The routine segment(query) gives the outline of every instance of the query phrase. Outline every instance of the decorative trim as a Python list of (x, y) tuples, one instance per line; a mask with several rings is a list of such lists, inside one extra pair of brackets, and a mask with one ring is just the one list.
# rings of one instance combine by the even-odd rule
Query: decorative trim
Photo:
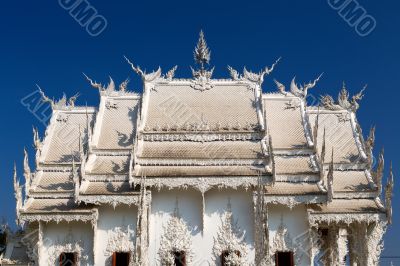
[(87, 204), (91, 204), (98, 205), (107, 204), (113, 206), (114, 210), (118, 205), (124, 204), (129, 206), (133, 205), (138, 206), (139, 202), (139, 195), (119, 196), (121, 195), (102, 195), (86, 196), (81, 194), (78, 198), (78, 202), (83, 202)]
[(179, 212), (178, 205), (178, 201), (176, 201), (176, 205), (174, 215), (170, 218), (168, 222), (164, 227), (164, 232), (161, 238), (159, 251), (158, 252), (159, 258), (160, 256), (161, 265), (174, 265), (174, 259), (173, 252), (184, 252), (186, 257), (186, 264), (190, 265), (193, 260), (194, 254), (192, 247), (192, 240), (191, 231), (188, 227), (185, 221), (180, 217)]
[[(134, 265), (135, 248), (134, 246), (135, 234), (134, 230), (130, 228), (130, 225), (126, 226), (116, 227), (107, 232), (107, 244), (103, 254), (106, 256), (111, 256), (115, 252), (126, 252), (130, 253), (130, 261), (129, 265), (132, 266)], [(111, 261), (108, 261), (112, 258), (110, 258), (106, 261), (106, 265), (111, 265)]]
[(202, 117), (201, 118), (201, 122), (194, 122), (190, 123), (186, 122), (182, 124), (173, 123), (173, 124), (168, 123), (160, 124), (156, 124), (151, 128), (146, 125), (143, 130), (145, 133), (164, 132), (173, 132), (173, 134), (185, 134), (188, 132), (193, 132), (199, 134), (216, 134), (213, 132), (221, 132), (226, 134), (232, 132), (234, 133), (239, 132), (244, 132), (244, 133), (256, 131), (259, 131), (263, 128), (257, 123), (244, 123), (243, 125), (237, 122), (236, 124), (217, 122), (213, 124), (211, 124)]
[(59, 213), (47, 213), (49, 214), (41, 213), (36, 214), (28, 213), (21, 213), (20, 219), (24, 222), (33, 222), (37, 221), (50, 222), (54, 222), (59, 223), (63, 221), (68, 222), (78, 221), (87, 222), (91, 222), (93, 227), (97, 221), (98, 217), (98, 213), (97, 209), (93, 209), (91, 213), (67, 213), (63, 214)]
[(48, 256), (48, 261), (49, 265), (53, 265), (58, 263), (60, 254), (64, 252), (72, 252), (77, 254), (77, 266), (90, 265), (89, 260), (89, 256), (88, 252), (85, 248), (85, 244), (83, 239), (75, 240), (70, 227), (68, 233), (62, 241), (58, 240), (54, 244), (49, 247), (48, 252), (49, 258)]
[(199, 142), (222, 141), (245, 141), (252, 140), (250, 141), (260, 140), (263, 138), (263, 134), (260, 132), (228, 132), (230, 131), (225, 132), (221, 131), (222, 132), (218, 134), (214, 133), (202, 133), (197, 130), (192, 130), (198, 133), (177, 132), (175, 133), (149, 133), (143, 134), (143, 140), (146, 141), (161, 141), (159, 142), (166, 141), (190, 141)]
[(326, 201), (326, 195), (304, 195), (290, 196), (292, 195), (272, 196), (266, 195), (264, 201), (265, 203), (272, 204), (276, 205), (279, 204), (287, 206), (291, 209), (296, 206), (300, 204), (312, 204), (325, 203)]
[[(146, 185), (161, 190), (162, 188), (171, 189), (179, 188), (186, 189), (190, 187), (194, 188), (203, 193), (215, 187), (219, 189), (230, 188), (237, 189), (241, 187), (247, 190), (251, 187), (257, 185), (258, 176), (252, 177), (226, 177), (222, 178), (210, 177), (186, 178), (185, 177), (167, 178), (153, 178), (147, 177), (146, 181)], [(134, 184), (140, 184), (140, 178), (133, 178)]]
[(367, 250), (368, 258), (367, 265), (370, 265), (375, 266), (379, 265), (379, 261), (380, 255), (384, 247), (383, 242), (383, 236), (386, 232), (387, 226), (386, 222), (378, 221), (376, 223), (371, 225), (367, 226)]
[(323, 213), (319, 214), (313, 213), (308, 213), (308, 220), (311, 227), (318, 227), (318, 224), (325, 223), (327, 224), (344, 223), (348, 225), (355, 222), (366, 222), (367, 224), (379, 222), (386, 220), (385, 214), (377, 213)]
[(270, 255), (269, 260), (269, 264), (274, 265), (275, 263), (275, 253), (278, 251), (291, 251), (294, 253), (294, 257), (296, 262), (296, 265), (299, 264), (304, 254), (299, 246), (302, 243), (296, 243), (289, 234), (287, 226), (283, 223), (283, 216), (281, 216), (281, 221), (278, 229), (274, 237), (270, 243), (269, 244), (269, 253)]
[(265, 159), (186, 159), (182, 160), (176, 159), (151, 159), (147, 158), (145, 159), (139, 159), (136, 161), (137, 165), (144, 166), (203, 166), (234, 166), (232, 167), (239, 166), (250, 166), (263, 168), (265, 165)]

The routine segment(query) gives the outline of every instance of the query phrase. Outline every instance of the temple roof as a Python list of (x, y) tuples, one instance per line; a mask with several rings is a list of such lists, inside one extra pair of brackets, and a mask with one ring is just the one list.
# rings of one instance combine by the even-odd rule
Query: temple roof
[[(277, 62), (257, 73), (243, 69), (243, 75), (229, 66), (230, 79), (212, 79), (213, 68), (209, 69), (209, 53), (195, 59), (200, 68), (192, 69), (193, 77), (185, 79), (174, 78), (176, 67), (164, 74), (161, 69), (147, 73), (127, 59), (132, 68), (140, 77), (143, 83), (143, 92), (138, 94), (128, 90), (126, 80), (117, 89), (112, 79), (106, 87), (87, 77), (91, 85), (99, 90), (100, 102), (98, 107), (75, 107), (76, 97), (55, 102), (41, 92), (44, 101), (51, 103), (53, 111), (43, 142), (35, 131), (36, 169), (31, 176), (26, 156), (24, 173), (27, 178), (27, 199), (20, 211), (23, 215), (47, 212), (71, 212), (81, 211), (94, 214), (90, 203), (101, 204), (111, 197), (116, 205), (119, 200), (131, 204), (127, 196), (138, 197), (138, 187), (177, 188), (193, 186), (203, 193), (214, 187), (248, 187), (264, 186), (266, 195), (284, 196), (318, 195), (318, 200), (312, 203), (325, 202), (321, 210), (332, 208), (338, 202), (351, 205), (352, 201), (365, 204), (378, 197), (381, 189), (383, 158), (376, 171), (372, 166), (373, 136), (365, 140), (355, 114), (359, 106), (358, 101), (363, 97), (361, 92), (349, 100), (347, 90), (343, 88), (337, 103), (330, 96), (324, 96), (319, 107), (307, 105), (307, 91), (315, 87), (321, 76), (312, 82), (299, 87), (293, 79), (288, 92), (283, 84), (276, 81), (278, 92), (262, 93), (262, 84), (265, 77), (271, 74)], [(15, 176), (16, 194), (23, 196)]]
[(253, 131), (259, 123), (256, 110), (257, 101), (256, 100), (254, 90), (249, 84), (229, 81), (214, 82), (212, 89), (206, 90), (201, 90), (193, 89), (193, 82), (177, 82), (175, 85), (172, 80), (171, 84), (156, 84), (150, 92), (147, 100), (148, 106), (144, 127), (145, 132), (164, 131), (168, 128), (177, 128), (174, 130), (188, 132), (187, 128), (193, 127), (197, 131), (217, 131), (218, 127), (227, 131)]

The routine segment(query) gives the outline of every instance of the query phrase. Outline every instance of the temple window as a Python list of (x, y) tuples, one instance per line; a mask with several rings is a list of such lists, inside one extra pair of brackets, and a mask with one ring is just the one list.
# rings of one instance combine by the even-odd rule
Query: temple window
[(77, 265), (77, 254), (72, 252), (64, 252), (60, 254), (59, 259), (59, 265), (62, 266), (73, 266)]
[(241, 254), (240, 251), (230, 251), (226, 250), (221, 253), (221, 265), (224, 266), (228, 265), (227, 257), (232, 253), (233, 253), (240, 257)]
[(126, 252), (114, 252), (112, 256), (112, 266), (127, 266), (129, 265), (130, 257), (130, 253)]
[(174, 260), (174, 265), (177, 266), (186, 266), (186, 253), (183, 251), (175, 251), (173, 252)]
[(293, 252), (289, 251), (282, 252), (284, 251), (279, 251), (275, 253), (275, 265), (278, 266), (294, 266), (294, 259)]

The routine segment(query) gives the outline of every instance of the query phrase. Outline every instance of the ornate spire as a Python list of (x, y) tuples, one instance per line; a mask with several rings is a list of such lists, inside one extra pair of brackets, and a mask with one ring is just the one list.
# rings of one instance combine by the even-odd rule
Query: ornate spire
[(74, 156), (72, 156), (72, 176), (74, 184), (74, 198), (76, 203), (78, 201), (79, 193), (80, 183), (79, 174), (76, 167), (75, 160)]
[(319, 113), (319, 106), (318, 109), (317, 115), (315, 119), (315, 123), (313, 129), (313, 144), (315, 152), (317, 150), (318, 140), (318, 136), (319, 120), (320, 111)]
[(211, 89), (213, 86), (210, 80), (213, 74), (214, 68), (209, 69), (211, 70), (206, 69), (205, 65), (208, 65), (210, 61), (210, 57), (211, 53), (209, 49), (205, 40), (203, 30), (200, 33), (199, 39), (194, 51), (194, 58), (196, 63), (200, 66), (200, 70), (196, 70), (192, 68), (192, 74), (195, 79), (192, 85), (194, 89), (202, 91)]
[(35, 164), (37, 168), (39, 164), (39, 160), (41, 153), (42, 147), (43, 145), (41, 140), (39, 136), (39, 133), (37, 128), (33, 127), (33, 145), (36, 151), (35, 158)]
[(13, 177), (14, 189), (14, 194), (16, 201), (16, 206), (17, 224), (19, 224), (19, 216), (20, 210), (22, 207), (22, 189), (19, 182), (17, 175), (17, 173), (16, 164), (14, 163)]
[(280, 83), (278, 80), (274, 79), (275, 85), (276, 83), (277, 88), (281, 94), (287, 95), (286, 91), (284, 90), (286, 89), (284, 84)]
[(79, 91), (78, 93), (77, 93), (68, 99), (68, 104), (70, 107), (74, 107), (75, 105), (75, 103), (77, 99), (80, 95)]
[(374, 178), (374, 181), (377, 187), (378, 195), (379, 196), (382, 192), (382, 180), (384, 172), (384, 151), (383, 148), (380, 154), (379, 153), (378, 165), (376, 169), (372, 174)]
[(367, 158), (367, 164), (368, 164), (367, 168), (371, 170), (373, 159), (372, 160), (373, 154), (373, 150), (375, 142), (375, 126), (373, 127), (371, 127), (368, 138), (367, 139), (365, 142), (365, 146)]
[[(321, 159), (322, 165), (323, 165), (325, 161), (326, 145), (326, 128), (324, 127), (323, 139), (321, 151)], [(332, 159), (333, 161), (333, 158)]]
[(176, 70), (177, 70), (178, 66), (176, 65), (168, 71), (165, 75), (165, 78), (168, 80), (172, 80), (174, 78)]
[(392, 200), (393, 194), (394, 180), (392, 168), (392, 164), (391, 163), (389, 177), (386, 187), (385, 192), (385, 200), (386, 208), (388, 223), (391, 224), (392, 222)]
[(334, 164), (333, 160), (334, 150), (332, 149), (331, 163), (330, 164), (327, 177), (327, 183), (328, 191), (327, 200), (328, 202), (332, 202), (334, 193), (333, 188), (333, 172)]
[(39, 136), (38, 129), (34, 127), (33, 128), (33, 145), (36, 150), (40, 150), (42, 147), (42, 141), (41, 141)]
[(341, 110), (343, 109), (354, 113), (358, 110), (359, 106), (359, 101), (364, 97), (363, 93), (367, 86), (366, 84), (361, 91), (357, 94), (353, 96), (352, 97), (350, 101), (349, 98), (349, 94), (346, 88), (346, 86), (344, 82), (341, 90), (338, 96), (338, 100), (337, 105), (334, 100), (331, 96), (327, 95), (321, 97), (320, 101), (322, 106), (327, 109), (330, 110)]
[[(89, 154), (91, 152), (90, 143), (92, 136), (92, 131), (89, 118), (87, 106), (86, 104), (86, 129), (87, 133), (86, 140), (85, 146), (86, 144), (86, 154)], [(81, 160), (84, 160), (84, 158), (81, 158)], [(81, 137), (80, 135), (80, 139), (81, 141)]]
[(208, 47), (205, 39), (203, 31), (201, 30), (199, 35), (199, 39), (194, 51), (194, 56), (195, 62), (201, 66), (201, 70), (204, 71), (205, 68), (204, 65), (209, 64), (211, 56), (211, 52)]
[(128, 85), (130, 81), (129, 78), (125, 79), (119, 86), (119, 91), (125, 92), (127, 89)]
[(30, 170), (28, 154), (25, 148), (24, 149), (24, 168), (25, 186), (25, 193), (26, 197), (28, 196), (29, 192), (30, 185), (31, 181), (31, 170)]

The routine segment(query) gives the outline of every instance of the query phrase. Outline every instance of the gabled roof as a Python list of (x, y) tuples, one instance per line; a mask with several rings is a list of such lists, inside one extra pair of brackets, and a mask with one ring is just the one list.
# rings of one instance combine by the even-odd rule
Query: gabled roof
[(250, 83), (231, 81), (213, 81), (211, 89), (201, 90), (196, 89), (193, 81), (172, 81), (167, 83), (163, 82), (155, 83), (148, 95), (144, 104), (146, 105), (143, 113), (144, 121), (143, 127), (145, 132), (166, 132), (170, 128), (175, 131), (219, 131), (217, 128), (225, 129), (227, 131), (252, 131), (259, 126), (259, 119), (257, 115), (257, 106), (259, 103), (255, 95), (254, 88)]

